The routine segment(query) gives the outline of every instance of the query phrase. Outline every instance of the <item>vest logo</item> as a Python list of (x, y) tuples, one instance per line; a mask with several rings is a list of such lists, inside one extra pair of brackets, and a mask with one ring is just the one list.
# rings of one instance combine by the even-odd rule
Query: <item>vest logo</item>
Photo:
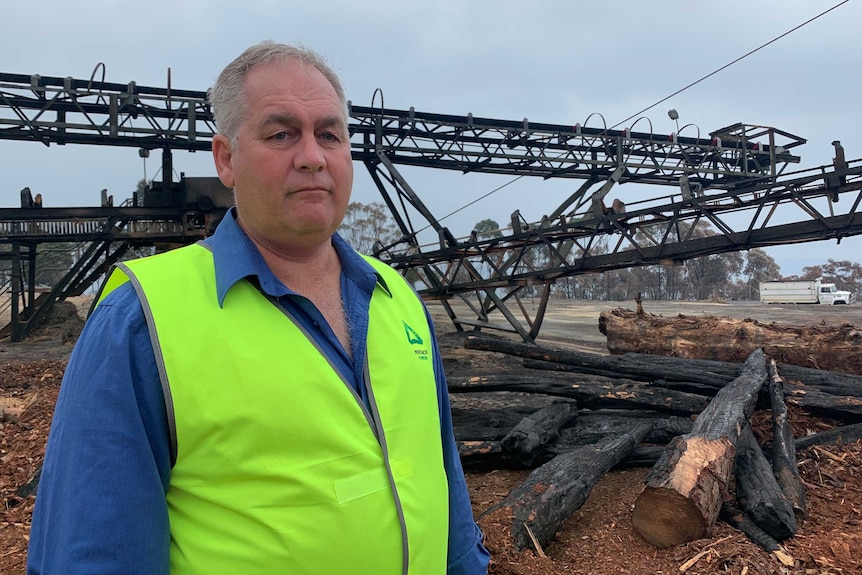
[[(424, 346), (424, 341), (420, 335), (411, 327), (406, 322), (402, 321), (409, 344), (414, 345)], [(427, 349), (423, 347), (422, 349), (413, 349), (414, 353), (420, 361), (429, 359), (429, 353)]]
[(411, 345), (423, 345), (424, 343), (423, 339), (419, 335), (416, 331), (405, 322), (402, 321), (407, 335), (408, 341)]

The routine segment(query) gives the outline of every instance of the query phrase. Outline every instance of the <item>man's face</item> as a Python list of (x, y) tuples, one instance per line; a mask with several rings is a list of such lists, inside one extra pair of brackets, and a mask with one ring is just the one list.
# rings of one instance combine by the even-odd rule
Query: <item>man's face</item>
[(353, 173), (350, 145), (344, 110), (332, 86), (318, 70), (297, 60), (257, 67), (248, 72), (245, 82), (246, 115), (238, 131), (234, 146), (223, 135), (217, 135), (213, 142), (213, 154), (220, 179), (228, 187), (234, 188), (240, 225), (255, 242), (275, 251), (302, 252), (323, 246), (340, 224), (349, 202)]

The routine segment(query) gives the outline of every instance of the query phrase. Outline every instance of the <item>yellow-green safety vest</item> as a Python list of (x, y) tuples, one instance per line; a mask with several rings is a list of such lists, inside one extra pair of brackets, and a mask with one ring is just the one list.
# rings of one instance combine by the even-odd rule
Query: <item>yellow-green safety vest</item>
[(422, 304), (402, 277), (383, 263), (367, 258), (384, 282), (375, 287), (370, 308), (365, 383), (370, 402), (369, 410), (290, 314), (244, 279), (232, 287), (219, 308), (212, 253), (201, 243), (118, 265), (108, 279), (99, 298), (130, 280), (143, 305), (165, 394), (176, 452), (167, 498), (171, 533), (171, 574), (277, 574), (444, 575), (446, 568), (448, 525), (448, 490), (442, 455), (441, 432), (429, 327)]

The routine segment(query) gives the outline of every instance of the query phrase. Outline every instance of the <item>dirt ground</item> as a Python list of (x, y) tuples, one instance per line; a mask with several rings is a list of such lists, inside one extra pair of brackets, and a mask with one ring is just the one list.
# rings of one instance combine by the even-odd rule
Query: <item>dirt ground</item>
[[(499, 470), (467, 473), (473, 507), (493, 557), (490, 572), (497, 575), (580, 574), (607, 575), (629, 574), (712, 573), (756, 574), (789, 573), (820, 574), (862, 574), (862, 443), (808, 449), (798, 454), (800, 469), (808, 491), (809, 515), (795, 536), (784, 544), (785, 563), (751, 543), (741, 533), (719, 521), (711, 537), (662, 551), (649, 545), (632, 530), (630, 518), (635, 499), (642, 488), (647, 469), (612, 471), (597, 484), (584, 506), (565, 523), (553, 541), (543, 549), (517, 552), (508, 546), (508, 522), (486, 512), (524, 480), (530, 471)], [(23, 343), (0, 342), (0, 494), (0, 574), (23, 574), (30, 520), (35, 498), (29, 491), (44, 452), (50, 419), (71, 345), (66, 319)], [(862, 306), (837, 307), (801, 306), (765, 306), (757, 304), (645, 303), (646, 312), (673, 315), (732, 317), (801, 324), (826, 322), (862, 324)], [(598, 330), (598, 313), (618, 304), (568, 301), (552, 302), (539, 339), (542, 344), (606, 353), (603, 336)], [(463, 349), (463, 334), (455, 334), (441, 307), (432, 305), (447, 371), (452, 374), (499, 371), (521, 364), (515, 358)], [(510, 394), (453, 394), (454, 407), (492, 401), (507, 405), (543, 399)], [(823, 430), (841, 423), (794, 410), (791, 415), (796, 436)], [(768, 414), (756, 414), (761, 418), (765, 425)], [(631, 301), (621, 307), (635, 307)]]

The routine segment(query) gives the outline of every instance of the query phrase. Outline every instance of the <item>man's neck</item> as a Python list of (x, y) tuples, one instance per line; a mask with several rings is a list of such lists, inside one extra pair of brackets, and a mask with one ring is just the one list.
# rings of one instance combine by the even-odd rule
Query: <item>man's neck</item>
[(309, 298), (312, 291), (316, 291), (323, 287), (340, 278), (341, 268), (340, 261), (331, 241), (314, 250), (306, 251), (296, 251), (278, 250), (254, 241), (267, 265), (276, 277), (280, 280), (289, 288)]
[(275, 250), (252, 239), (267, 265), (276, 277), (290, 289), (310, 300), (324, 317), (345, 350), (351, 350), (349, 325), (342, 301), (341, 284), (341, 262), (331, 240), (318, 249), (305, 252)]

